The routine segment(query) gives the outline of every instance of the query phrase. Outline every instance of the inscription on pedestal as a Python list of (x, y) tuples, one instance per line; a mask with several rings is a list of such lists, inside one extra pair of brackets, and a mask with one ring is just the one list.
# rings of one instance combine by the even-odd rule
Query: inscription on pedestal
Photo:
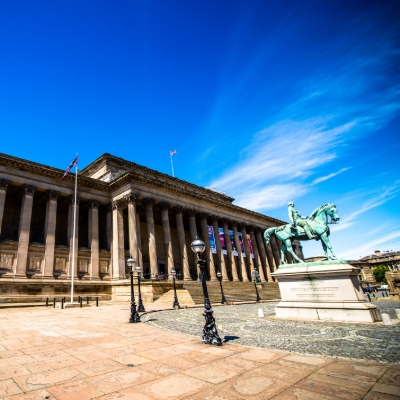
[(334, 285), (332, 281), (328, 280), (310, 280), (306, 281), (292, 282), (290, 287), (291, 297), (295, 297), (297, 299), (302, 301), (306, 300), (327, 299), (333, 299), (337, 297), (339, 291), (339, 287)]

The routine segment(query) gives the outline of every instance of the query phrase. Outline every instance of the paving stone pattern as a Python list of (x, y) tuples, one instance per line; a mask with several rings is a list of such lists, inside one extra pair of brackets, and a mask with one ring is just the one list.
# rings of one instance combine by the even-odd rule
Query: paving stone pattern
[[(278, 303), (263, 303), (242, 305), (213, 307), (214, 314), (220, 336), (227, 342), (258, 347), (296, 352), (306, 354), (392, 362), (400, 362), (400, 323), (392, 326), (386, 326), (380, 323), (373, 324), (347, 323), (320, 321), (306, 321), (282, 320), (275, 317), (274, 306)], [(197, 336), (201, 336), (204, 320), (201, 309), (189, 309), (185, 310), (167, 311), (147, 314), (143, 318), (150, 325), (169, 330)], [(392, 318), (396, 318), (395, 308), (400, 308), (400, 303), (376, 303), (382, 312), (389, 313)], [(258, 318), (257, 313), (258, 308), (263, 309), (265, 318)]]
[[(306, 355), (286, 351), (244, 346), (230, 342), (221, 347), (202, 345), (200, 337), (160, 329), (145, 323), (129, 324), (129, 303), (104, 305), (99, 307), (69, 309), (43, 308), (9, 309), (0, 310), (0, 400), (180, 400), (331, 400), (340, 399), (391, 400), (400, 399), (400, 364)], [(200, 308), (183, 312), (148, 314), (146, 318), (150, 316), (169, 316), (182, 327), (180, 314), (190, 322), (190, 315), (201, 314)], [(244, 333), (252, 323), (257, 326), (258, 322), (251, 318), (251, 306), (242, 306)], [(240, 307), (226, 307), (225, 313), (230, 309), (231, 317), (226, 314), (225, 325), (238, 311)], [(215, 307), (218, 313), (223, 313), (224, 309)], [(155, 304), (146, 304), (146, 308), (151, 309)]]

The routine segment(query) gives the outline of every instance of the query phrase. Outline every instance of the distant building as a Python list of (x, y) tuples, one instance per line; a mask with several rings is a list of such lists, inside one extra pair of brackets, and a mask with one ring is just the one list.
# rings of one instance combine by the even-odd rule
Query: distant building
[(387, 266), (390, 270), (385, 274), (391, 289), (392, 290), (398, 291), (400, 287), (400, 251), (385, 251), (375, 250), (374, 254), (369, 255), (363, 257), (358, 260), (354, 261), (348, 261), (351, 265), (360, 267), (361, 269), (360, 281), (364, 283), (376, 283), (372, 273), (375, 267), (382, 265)]

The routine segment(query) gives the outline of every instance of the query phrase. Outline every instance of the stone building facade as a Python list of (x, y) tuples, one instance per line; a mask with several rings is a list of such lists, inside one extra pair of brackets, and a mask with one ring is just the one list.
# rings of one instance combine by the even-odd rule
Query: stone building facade
[[(215, 280), (217, 270), (221, 271), (224, 280), (243, 281), (251, 280), (251, 274), (256, 266), (263, 281), (271, 280), (271, 274), (279, 264), (279, 250), (282, 244), (273, 237), (270, 245), (266, 246), (261, 234), (267, 228), (284, 224), (278, 220), (232, 204), (234, 199), (224, 194), (180, 180), (106, 153), (79, 172), (75, 238), (73, 232), (74, 186), (75, 176), (72, 172), (64, 179), (62, 170), (0, 153), (0, 284), (16, 279), (28, 285), (32, 282), (51, 282), (55, 285), (71, 278), (72, 247), (75, 240), (75, 274), (77, 281), (89, 285), (113, 285), (126, 280), (126, 261), (130, 253), (143, 268), (145, 278), (157, 279), (161, 274), (169, 275), (174, 268), (183, 280), (197, 279), (197, 270), (194, 254), (189, 247), (196, 231), (206, 244), (205, 256), (210, 280)], [(216, 251), (211, 248), (208, 232), (210, 225), (214, 228)], [(240, 250), (240, 232), (243, 239), (244, 249), (236, 253), (233, 248), (229, 231), (233, 232), (234, 245)], [(303, 258), (300, 243), (294, 242), (295, 251)], [(220, 234), (224, 236), (226, 249), (221, 248)]]

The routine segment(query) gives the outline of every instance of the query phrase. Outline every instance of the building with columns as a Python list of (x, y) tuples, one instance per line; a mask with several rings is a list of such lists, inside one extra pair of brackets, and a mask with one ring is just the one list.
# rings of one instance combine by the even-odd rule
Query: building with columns
[[(271, 274), (278, 266), (281, 243), (273, 237), (270, 245), (266, 246), (262, 236), (264, 229), (285, 223), (276, 219), (232, 204), (234, 199), (224, 194), (192, 184), (106, 153), (79, 172), (75, 238), (73, 234), (74, 184), (75, 176), (72, 172), (64, 179), (62, 170), (0, 153), (0, 295), (50, 294), (66, 293), (71, 276), (72, 246), (75, 241), (75, 272), (77, 293), (113, 293), (114, 288), (126, 286), (126, 261), (130, 253), (143, 268), (144, 278), (156, 280), (175, 269), (182, 280), (197, 280), (197, 268), (190, 244), (197, 232), (207, 246), (204, 256), (207, 261), (208, 278), (215, 281), (217, 270), (221, 271), (224, 280), (249, 281), (254, 268), (258, 269), (262, 281), (272, 280)], [(300, 243), (294, 242), (294, 249), (303, 258)], [(215, 246), (209, 239), (210, 226), (215, 234)]]

